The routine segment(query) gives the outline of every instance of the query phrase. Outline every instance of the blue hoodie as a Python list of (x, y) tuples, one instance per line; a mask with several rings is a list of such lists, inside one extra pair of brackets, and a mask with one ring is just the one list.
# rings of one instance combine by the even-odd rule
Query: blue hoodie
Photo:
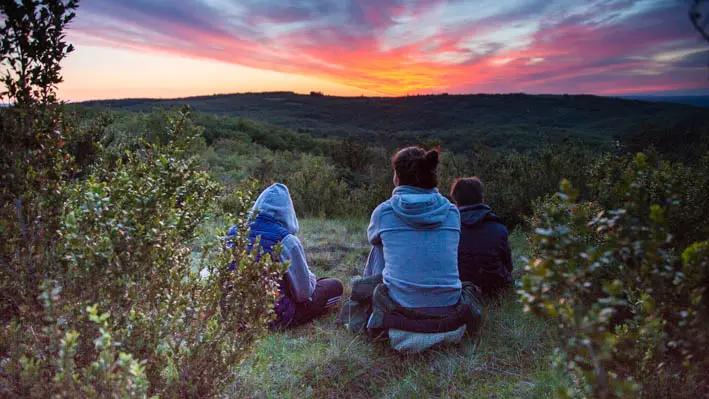
[(425, 189), (409, 186), (398, 186), (393, 192), (391, 199), (379, 205), (372, 214), (368, 231), (368, 241), (375, 246), (383, 246), (384, 269), (382, 275), (392, 298), (402, 306), (411, 308), (452, 306), (458, 303), (461, 292), (461, 283), (458, 273), (457, 255), (461, 224), (458, 209), (439, 193), (437, 189)]
[(295, 302), (306, 302), (311, 298), (316, 286), (316, 277), (309, 269), (304, 252), (303, 246), (295, 235), (299, 230), (299, 225), (291, 198), (287, 187), (282, 184), (273, 184), (267, 188), (259, 195), (252, 209), (252, 214), (267, 215), (291, 233), (280, 241), (282, 247), (281, 256), (281, 262), (291, 262), (286, 274), (289, 281), (292, 295)]

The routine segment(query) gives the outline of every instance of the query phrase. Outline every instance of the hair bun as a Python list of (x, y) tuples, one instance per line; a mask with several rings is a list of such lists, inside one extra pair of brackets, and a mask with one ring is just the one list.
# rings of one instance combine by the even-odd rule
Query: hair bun
[(434, 149), (435, 150), (428, 151), (425, 155), (425, 162), (429, 167), (433, 169), (433, 168), (437, 167), (439, 159), (439, 154), (438, 150)]
[(436, 188), (438, 184), (437, 168), (439, 160), (439, 150), (437, 149), (427, 152), (420, 147), (408, 147), (398, 151), (391, 161), (397, 177), (399, 185), (406, 185), (428, 189)]

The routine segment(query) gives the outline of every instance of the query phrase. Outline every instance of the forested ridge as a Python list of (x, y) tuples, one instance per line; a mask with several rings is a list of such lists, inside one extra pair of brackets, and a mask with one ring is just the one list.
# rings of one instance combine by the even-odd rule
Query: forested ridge
[(219, 95), (166, 100), (144, 99), (109, 100), (85, 102), (81, 104), (93, 108), (150, 112), (157, 108), (170, 109), (186, 104), (196, 112), (256, 120), (320, 138), (356, 138), (384, 145), (404, 145), (419, 139), (439, 140), (450, 151), (463, 152), (473, 145), (483, 145), (499, 149), (529, 150), (543, 143), (570, 140), (608, 149), (616, 138), (624, 139), (640, 135), (650, 129), (666, 129), (680, 131), (708, 124), (709, 112), (705, 109), (680, 104), (660, 103), (587, 95), (537, 95), (515, 94), (441, 95), (416, 96), (393, 98), (337, 97), (314, 95), (300, 95), (288, 92)]

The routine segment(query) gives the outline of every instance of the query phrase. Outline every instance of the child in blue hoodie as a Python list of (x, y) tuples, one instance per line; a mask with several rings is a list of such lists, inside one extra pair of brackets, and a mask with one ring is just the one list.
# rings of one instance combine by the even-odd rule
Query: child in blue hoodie
[[(281, 284), (280, 290), (282, 295), (275, 307), (277, 319), (271, 326), (276, 329), (299, 326), (327, 313), (338, 306), (343, 292), (343, 286), (339, 279), (331, 278), (317, 278), (309, 269), (302, 244), (296, 236), (299, 226), (292, 200), (287, 187), (282, 184), (273, 184), (263, 191), (257, 199), (252, 209), (252, 215), (256, 215), (250, 225), (250, 240), (252, 245), (260, 238), (261, 253), (272, 253), (273, 246), (281, 244), (280, 262), (290, 262)], [(231, 228), (230, 235), (236, 234), (235, 228)]]

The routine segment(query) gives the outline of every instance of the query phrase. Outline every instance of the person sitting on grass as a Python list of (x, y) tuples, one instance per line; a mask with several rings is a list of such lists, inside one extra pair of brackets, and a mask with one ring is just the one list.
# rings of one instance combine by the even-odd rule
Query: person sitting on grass
[(351, 299), (346, 303), (338, 320), (351, 330), (365, 330), (376, 337), (387, 338), (395, 350), (403, 352), (419, 352), (439, 343), (460, 341), (467, 330), (475, 333), (479, 325), (481, 308), (471, 284), (462, 285), (458, 275), (457, 253), (460, 230), (460, 217), (457, 208), (439, 193), (437, 170), (440, 153), (436, 150), (427, 152), (417, 147), (409, 147), (399, 151), (393, 158), (395, 188), (391, 198), (380, 205), (373, 211), (367, 233), (369, 242), (373, 245), (363, 278), (354, 278)]
[[(273, 246), (281, 244), (280, 262), (291, 262), (279, 286), (280, 298), (275, 307), (276, 319), (270, 327), (277, 330), (301, 325), (324, 315), (338, 307), (343, 291), (343, 286), (340, 280), (333, 278), (317, 278), (309, 269), (302, 244), (296, 236), (299, 230), (299, 225), (288, 188), (282, 184), (272, 184), (261, 193), (253, 206), (251, 215), (256, 215), (250, 225), (249, 239), (252, 246), (259, 240), (261, 255), (268, 253), (273, 255)], [(237, 233), (236, 226), (229, 231), (230, 237)]]
[(475, 176), (471, 178), (460, 178), (454, 181), (450, 194), (459, 210), (461, 218), (461, 235), (458, 250), (458, 267), (461, 280), (471, 282), (478, 286), (486, 296), (494, 296), (506, 290), (511, 289), (513, 285), (511, 252), (508, 239), (508, 232), (498, 216), (494, 214), (489, 206), (485, 204), (484, 186), (481, 180)]

